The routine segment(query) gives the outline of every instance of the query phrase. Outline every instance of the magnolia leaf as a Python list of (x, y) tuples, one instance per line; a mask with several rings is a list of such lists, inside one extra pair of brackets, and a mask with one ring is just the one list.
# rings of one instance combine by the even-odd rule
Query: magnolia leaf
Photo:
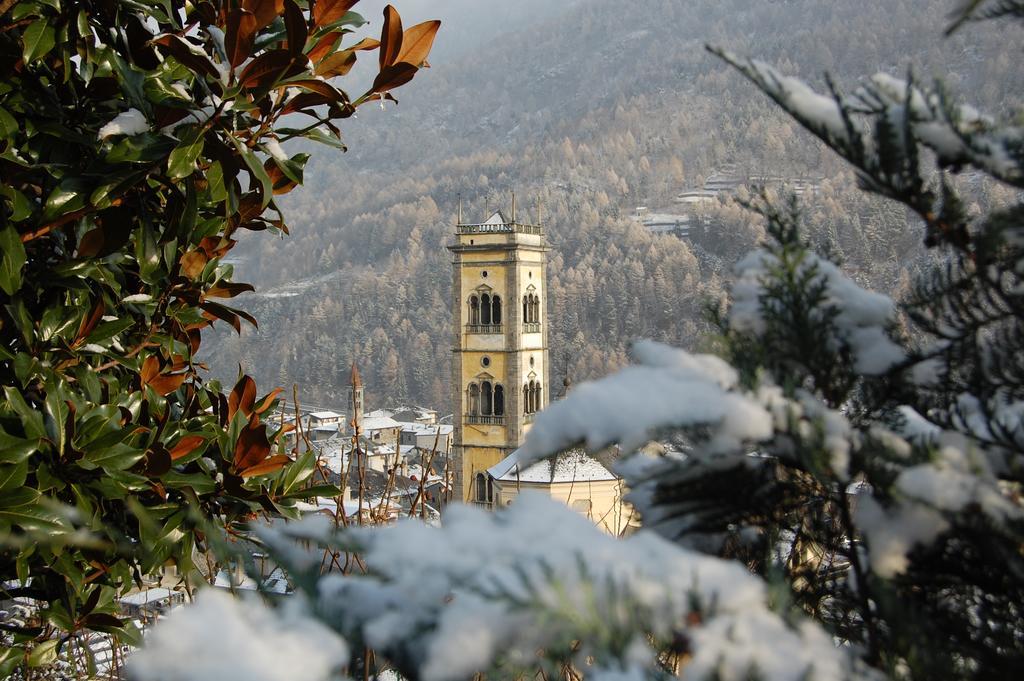
[(169, 450), (170, 456), (172, 461), (176, 461), (191, 454), (202, 446), (206, 441), (203, 437), (196, 435), (188, 435), (180, 439), (177, 444)]
[(255, 465), (240, 471), (240, 475), (244, 478), (248, 478), (276, 472), (292, 461), (287, 455), (279, 454), (270, 457)]
[(305, 47), (308, 34), (305, 18), (298, 6), (293, 0), (285, 0), (284, 7), (284, 15), (287, 38), (287, 49), (294, 55), (298, 55), (302, 53)]
[(256, 20), (257, 30), (262, 29), (271, 24), (284, 10), (284, 0), (243, 0), (242, 7), (254, 14)]
[(345, 75), (350, 72), (357, 60), (356, 52), (351, 49), (347, 49), (331, 55), (319, 63), (315, 70), (316, 75), (326, 78)]
[(402, 48), (397, 58), (396, 62), (406, 62), (418, 67), (425, 63), (435, 38), (437, 32), (441, 25), (440, 20), (433, 20), (418, 24), (405, 31), (402, 42)]
[(267, 438), (265, 426), (259, 423), (256, 416), (241, 430), (234, 449), (233, 464), (236, 471), (244, 471), (251, 468), (267, 458), (270, 451), (270, 444)]
[(331, 54), (340, 38), (344, 35), (342, 31), (332, 31), (321, 36), (307, 54), (310, 61), (316, 64), (325, 57)]
[(191, 279), (195, 279), (201, 275), (208, 261), (206, 254), (200, 250), (194, 250), (188, 252), (183, 255), (180, 262), (182, 271), (185, 275)]
[(384, 10), (384, 20), (380, 42), (379, 63), (381, 71), (395, 63), (402, 48), (403, 34), (401, 20), (398, 11), (389, 3)]
[(401, 62), (390, 66), (389, 66), (380, 71), (371, 88), (371, 93), (383, 93), (400, 86), (412, 80), (418, 70), (417, 67), (405, 62)]
[(321, 27), (331, 23), (343, 17), (353, 5), (354, 6), (359, 0), (317, 0), (314, 5), (312, 15), (316, 26)]
[(229, 62), (232, 68), (236, 67), (251, 56), (256, 33), (258, 29), (257, 20), (254, 13), (244, 8), (235, 8), (228, 15), (225, 34), (225, 47)]
[(22, 271), (27, 259), (26, 252), (19, 234), (13, 225), (7, 224), (0, 232), (0, 287), (7, 295), (12, 295), (20, 289), (22, 281)]
[(49, 53), (55, 44), (55, 29), (50, 20), (44, 17), (36, 20), (23, 32), (23, 59), (25, 63), (29, 64)]
[(180, 179), (190, 175), (196, 170), (196, 161), (203, 151), (204, 143), (202, 128), (197, 127), (181, 138), (180, 144), (171, 152), (168, 161), (168, 174), (171, 179)]
[(231, 419), (237, 411), (241, 411), (246, 417), (251, 416), (256, 396), (256, 382), (250, 377), (244, 374), (235, 385), (228, 398), (228, 418)]

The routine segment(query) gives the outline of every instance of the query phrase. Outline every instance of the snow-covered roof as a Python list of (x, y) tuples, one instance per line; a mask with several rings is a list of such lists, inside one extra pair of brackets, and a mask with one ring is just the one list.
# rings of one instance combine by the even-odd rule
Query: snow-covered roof
[(483, 224), (492, 224), (490, 225), (506, 224), (510, 222), (499, 209), (493, 213)]
[(554, 457), (537, 462), (521, 470), (517, 450), (496, 465), (487, 470), (495, 480), (529, 483), (563, 483), (609, 481), (619, 478), (597, 460), (582, 450), (573, 449), (559, 454)]
[(119, 598), (119, 603), (139, 606), (157, 602), (173, 597), (177, 593), (169, 589), (159, 587), (128, 594)]
[(393, 411), (385, 409), (377, 409), (363, 414), (364, 419), (369, 418), (387, 417), (391, 417), (395, 414)]
[(310, 417), (321, 420), (334, 419), (342, 418), (341, 414), (331, 411), (318, 411), (310, 413)]
[(364, 415), (361, 425), (361, 429), (365, 432), (389, 428), (401, 427), (403, 425), (388, 416), (374, 416)]
[(426, 424), (415, 422), (398, 422), (404, 432), (414, 432), (420, 435), (436, 435), (439, 431), (441, 435), (447, 435), (453, 432), (455, 426), (448, 424)]

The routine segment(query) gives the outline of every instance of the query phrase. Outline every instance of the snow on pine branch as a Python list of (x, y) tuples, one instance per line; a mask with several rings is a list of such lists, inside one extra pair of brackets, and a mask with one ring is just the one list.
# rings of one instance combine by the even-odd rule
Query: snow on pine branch
[(386, 528), (359, 528), (342, 535), (341, 542), (358, 544), (369, 574), (328, 574), (310, 588), (320, 618), (350, 641), (371, 646), (411, 677), (429, 681), (458, 681), (483, 671), (490, 678), (508, 678), (539, 667), (555, 673), (563, 662), (597, 678), (650, 678), (658, 669), (657, 653), (667, 650), (692, 655), (683, 669), (686, 679), (746, 680), (754, 669), (764, 681), (820, 681), (864, 677), (822, 629), (807, 621), (792, 626), (767, 607), (765, 583), (738, 564), (683, 549), (645, 530), (625, 539), (610, 538), (584, 517), (547, 497), (525, 493), (499, 513), (458, 506), (450, 508), (440, 529), (410, 519)]
[(551, 404), (538, 414), (525, 442), (517, 454), (521, 467), (580, 443), (594, 451), (616, 442), (627, 452), (643, 445), (662, 429), (695, 426), (707, 427), (711, 434), (706, 445), (709, 452), (734, 450), (744, 442), (765, 439), (772, 435), (772, 419), (765, 407), (748, 396), (732, 391), (739, 380), (736, 371), (720, 358), (709, 355), (696, 355), (651, 341), (638, 341), (633, 348), (633, 355), (640, 363), (599, 380), (580, 384), (563, 400)]
[(130, 657), (128, 667), (131, 677), (140, 681), (293, 681), (324, 681), (341, 677), (336, 674), (349, 660), (348, 647), (340, 637), (310, 616), (297, 597), (275, 611), (256, 599), (242, 599), (211, 588), (200, 592), (195, 603), (175, 610), (147, 635), (145, 647)]
[[(709, 46), (709, 50), (737, 69), (804, 126), (831, 146), (864, 173), (862, 178), (870, 182), (893, 170), (883, 156), (892, 157), (894, 153), (906, 160), (916, 159), (916, 152), (908, 148), (903, 129), (908, 125), (914, 139), (934, 151), (942, 165), (971, 164), (1010, 184), (1024, 187), (1024, 126), (999, 126), (970, 106), (949, 104), (941, 92), (924, 91), (888, 74), (878, 73), (851, 97), (819, 93), (799, 79), (781, 74), (777, 69), (759, 60), (743, 58), (726, 50)], [(873, 122), (874, 135), (865, 134), (862, 122), (865, 118)], [(906, 168), (910, 173), (917, 174), (917, 168)]]
[[(839, 344), (849, 347), (855, 359), (855, 372), (868, 375), (880, 375), (906, 359), (904, 351), (890, 339), (885, 328), (895, 320), (896, 307), (892, 299), (887, 296), (861, 288), (841, 271), (835, 264), (806, 251), (799, 266), (804, 273), (812, 268), (817, 274), (816, 279), (824, 281), (826, 293), (825, 305), (834, 307), (838, 313), (834, 320), (837, 349)], [(729, 324), (734, 330), (752, 333), (759, 336), (765, 332), (764, 305), (769, 304), (766, 300), (765, 284), (773, 270), (780, 265), (778, 257), (768, 250), (760, 249), (750, 253), (735, 266), (737, 280), (732, 288), (734, 302), (729, 315)]]

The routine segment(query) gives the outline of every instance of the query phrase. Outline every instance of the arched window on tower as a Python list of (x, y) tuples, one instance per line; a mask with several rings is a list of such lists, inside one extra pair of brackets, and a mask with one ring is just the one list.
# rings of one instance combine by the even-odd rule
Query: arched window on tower
[(492, 310), (491, 317), (492, 321), (491, 323), (496, 325), (501, 324), (502, 315), (501, 300), (499, 296), (495, 295), (492, 299)]
[(530, 323), (529, 306), (529, 297), (524, 295), (523, 300), (523, 311), (522, 315), (523, 323)]
[(496, 416), (500, 416), (504, 414), (504, 388), (499, 384), (494, 385), (493, 398), (493, 408), (494, 406), (493, 414)]
[(540, 411), (542, 407), (542, 401), (541, 386), (539, 382), (535, 383), (534, 411)]
[(482, 473), (477, 473), (475, 477), (475, 497), (477, 502), (482, 504), (487, 502), (487, 481), (486, 476)]
[(487, 325), (491, 325), (491, 298), (487, 293), (481, 295), (480, 303), (481, 309), (480, 324)]
[(480, 389), (478, 385), (474, 383), (469, 385), (468, 394), (469, 400), (468, 411), (469, 415), (477, 416), (480, 412)]
[(492, 384), (488, 381), (483, 381), (481, 388), (481, 415), (493, 415), (493, 401)]
[(535, 295), (531, 295), (531, 319), (533, 323), (538, 323), (540, 316), (540, 304), (539, 297)]
[(471, 295), (469, 303), (469, 324), (474, 325), (478, 325), (480, 322), (480, 305), (478, 297), (475, 295)]
[(523, 387), (523, 403), (524, 413), (528, 414), (532, 413), (530, 409), (529, 398), (530, 394), (529, 385), (525, 384)]

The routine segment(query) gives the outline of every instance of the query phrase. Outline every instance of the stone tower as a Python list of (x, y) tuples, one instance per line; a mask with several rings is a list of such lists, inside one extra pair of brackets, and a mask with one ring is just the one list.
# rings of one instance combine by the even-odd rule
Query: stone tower
[(358, 432), (362, 435), (362, 422), (364, 411), (364, 392), (360, 374), (354, 361), (351, 366), (350, 381), (350, 407), (352, 415), (350, 424), (354, 432)]
[(454, 445), (456, 484), (463, 501), (490, 504), (492, 498), (486, 471), (521, 445), (535, 414), (548, 400), (548, 330), (546, 322), (546, 247), (542, 226), (517, 222), (514, 196), (510, 217), (497, 210), (481, 223), (463, 223), (460, 206), (455, 242), (448, 246), (453, 255), (453, 287), (454, 351), (453, 368)]

